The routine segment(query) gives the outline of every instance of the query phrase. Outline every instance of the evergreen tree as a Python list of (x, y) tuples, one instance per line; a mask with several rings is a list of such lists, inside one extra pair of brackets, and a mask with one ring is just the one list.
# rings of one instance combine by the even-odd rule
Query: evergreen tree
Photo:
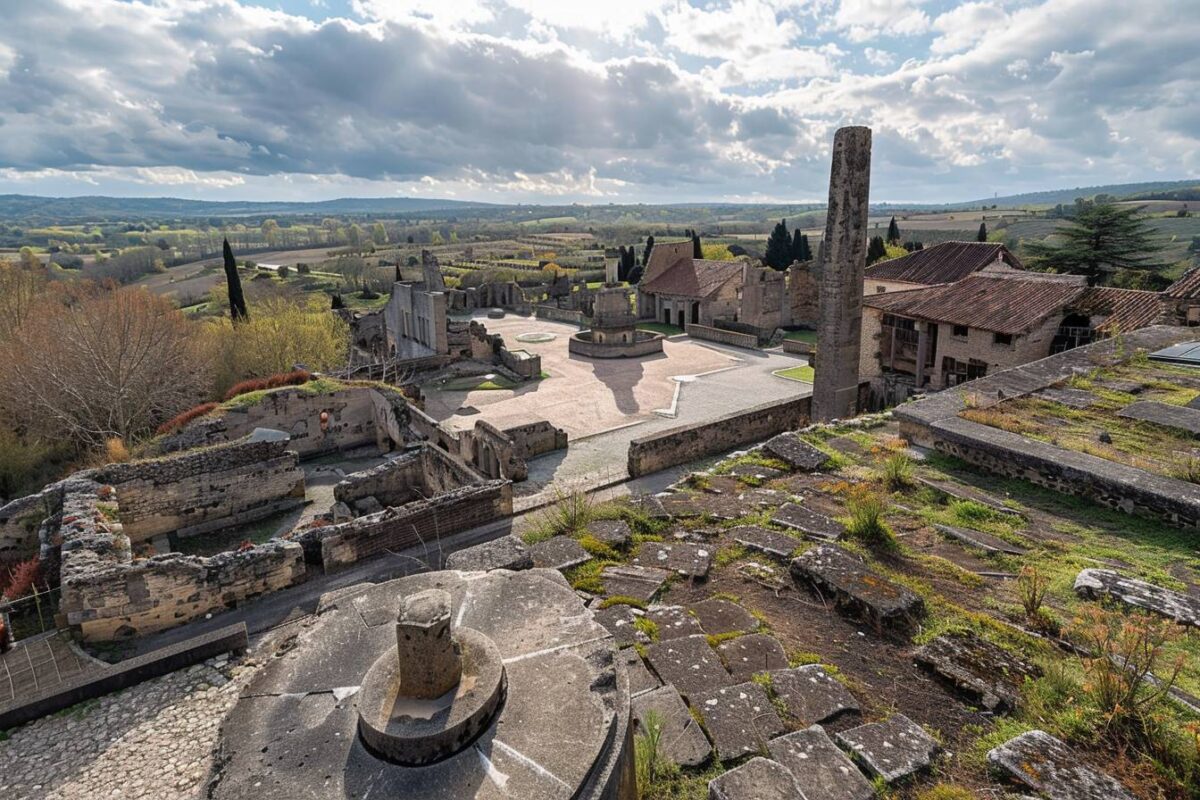
[(1140, 211), (1137, 207), (1123, 208), (1110, 204), (1090, 204), (1082, 207), (1075, 217), (1055, 230), (1055, 237), (1062, 243), (1038, 242), (1026, 244), (1027, 263), (1031, 268), (1086, 276), (1090, 285), (1102, 283), (1107, 276), (1120, 270), (1152, 270), (1159, 266), (1152, 257), (1163, 248), (1151, 238), (1152, 230), (1146, 222), (1135, 215)]
[(886, 241), (893, 244), (899, 242), (901, 235), (898, 224), (894, 216), (890, 219)]
[(703, 259), (703, 253), (700, 238), (698, 232), (692, 232), (693, 252), (693, 259)]
[(812, 255), (807, 235), (801, 233), (800, 229), (796, 229), (793, 234), (791, 253), (792, 261), (805, 262), (812, 260)]
[(977, 242), (988, 242), (988, 232), (986, 222), (981, 222), (977, 235)]
[(247, 310), (235, 259), (227, 237), (223, 242), (223, 250), (224, 270), (226, 275), (231, 317), (235, 323), (248, 319)]
[(810, 261), (814, 260), (814, 255), (810, 245), (809, 237), (806, 234), (802, 236), (802, 260), (806, 261)]
[(646, 240), (646, 241), (643, 253), (642, 262), (643, 267), (647, 265), (654, 245), (654, 239), (653, 235), (649, 235)]
[(882, 237), (876, 236), (870, 238), (867, 254), (867, 265), (872, 264), (881, 259), (886, 257), (886, 246)]
[(764, 260), (767, 265), (777, 270), (784, 270), (792, 263), (792, 241), (787, 229), (785, 220), (781, 220), (774, 228), (767, 241)]

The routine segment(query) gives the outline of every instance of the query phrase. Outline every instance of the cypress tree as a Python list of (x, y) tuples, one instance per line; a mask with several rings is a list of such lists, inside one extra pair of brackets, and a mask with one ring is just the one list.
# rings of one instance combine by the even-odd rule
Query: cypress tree
[(643, 267), (647, 265), (654, 245), (654, 239), (653, 235), (649, 235), (646, 240), (646, 241), (643, 253), (642, 263)]
[(230, 245), (227, 238), (223, 242), (223, 251), (224, 269), (226, 276), (230, 307), (231, 319), (236, 323), (248, 319), (247, 310), (235, 259)]
[(814, 257), (811, 248), (808, 236), (805, 233), (801, 238), (801, 243), (802, 247), (801, 254), (801, 261), (812, 261)]
[(792, 260), (792, 240), (787, 230), (785, 220), (781, 220), (774, 228), (767, 241), (764, 260), (767, 265), (777, 270), (787, 269)]
[(703, 259), (703, 253), (700, 238), (698, 232), (692, 232), (693, 252), (693, 258), (698, 259)]
[(988, 232), (986, 222), (981, 222), (977, 235), (977, 242), (988, 242)]
[(900, 229), (894, 216), (890, 219), (887, 236), (887, 243), (898, 243), (901, 237)]
[(886, 257), (886, 246), (882, 237), (876, 236), (870, 238), (867, 255), (867, 264), (869, 265), (874, 263), (882, 258)]

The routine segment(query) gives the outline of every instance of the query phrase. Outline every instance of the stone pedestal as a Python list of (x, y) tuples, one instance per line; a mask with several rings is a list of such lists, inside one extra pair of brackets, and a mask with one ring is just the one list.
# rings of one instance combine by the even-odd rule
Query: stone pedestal
[(459, 650), (451, 635), (451, 598), (447, 592), (437, 589), (429, 589), (401, 599), (396, 625), (397, 649), (399, 661), (400, 691), (404, 696), (421, 699), (439, 698), (459, 683), (462, 668)]

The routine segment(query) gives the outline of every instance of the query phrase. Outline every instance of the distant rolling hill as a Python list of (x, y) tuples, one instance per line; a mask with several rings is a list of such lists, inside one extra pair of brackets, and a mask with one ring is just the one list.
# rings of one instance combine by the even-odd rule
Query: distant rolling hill
[[(1140, 199), (1177, 200), (1200, 199), (1200, 179), (1188, 180), (1104, 185), (1044, 191), (981, 199), (952, 205), (956, 208), (968, 208), (994, 204), (1001, 207), (1015, 207), (1037, 205), (1041, 206), (1073, 203), (1076, 198), (1091, 198), (1099, 194), (1107, 194), (1123, 199)], [(1192, 197), (1175, 195), (1190, 192)]]

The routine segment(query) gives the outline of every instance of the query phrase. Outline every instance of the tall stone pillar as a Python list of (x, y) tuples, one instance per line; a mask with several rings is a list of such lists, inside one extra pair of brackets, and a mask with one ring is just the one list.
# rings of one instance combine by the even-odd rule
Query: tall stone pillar
[(867, 239), (870, 170), (871, 130), (866, 127), (846, 127), (836, 131), (833, 148), (827, 220), (821, 251), (823, 259), (819, 297), (818, 357), (814, 375), (813, 417), (816, 422), (850, 417), (856, 413), (861, 342), (862, 301)]

